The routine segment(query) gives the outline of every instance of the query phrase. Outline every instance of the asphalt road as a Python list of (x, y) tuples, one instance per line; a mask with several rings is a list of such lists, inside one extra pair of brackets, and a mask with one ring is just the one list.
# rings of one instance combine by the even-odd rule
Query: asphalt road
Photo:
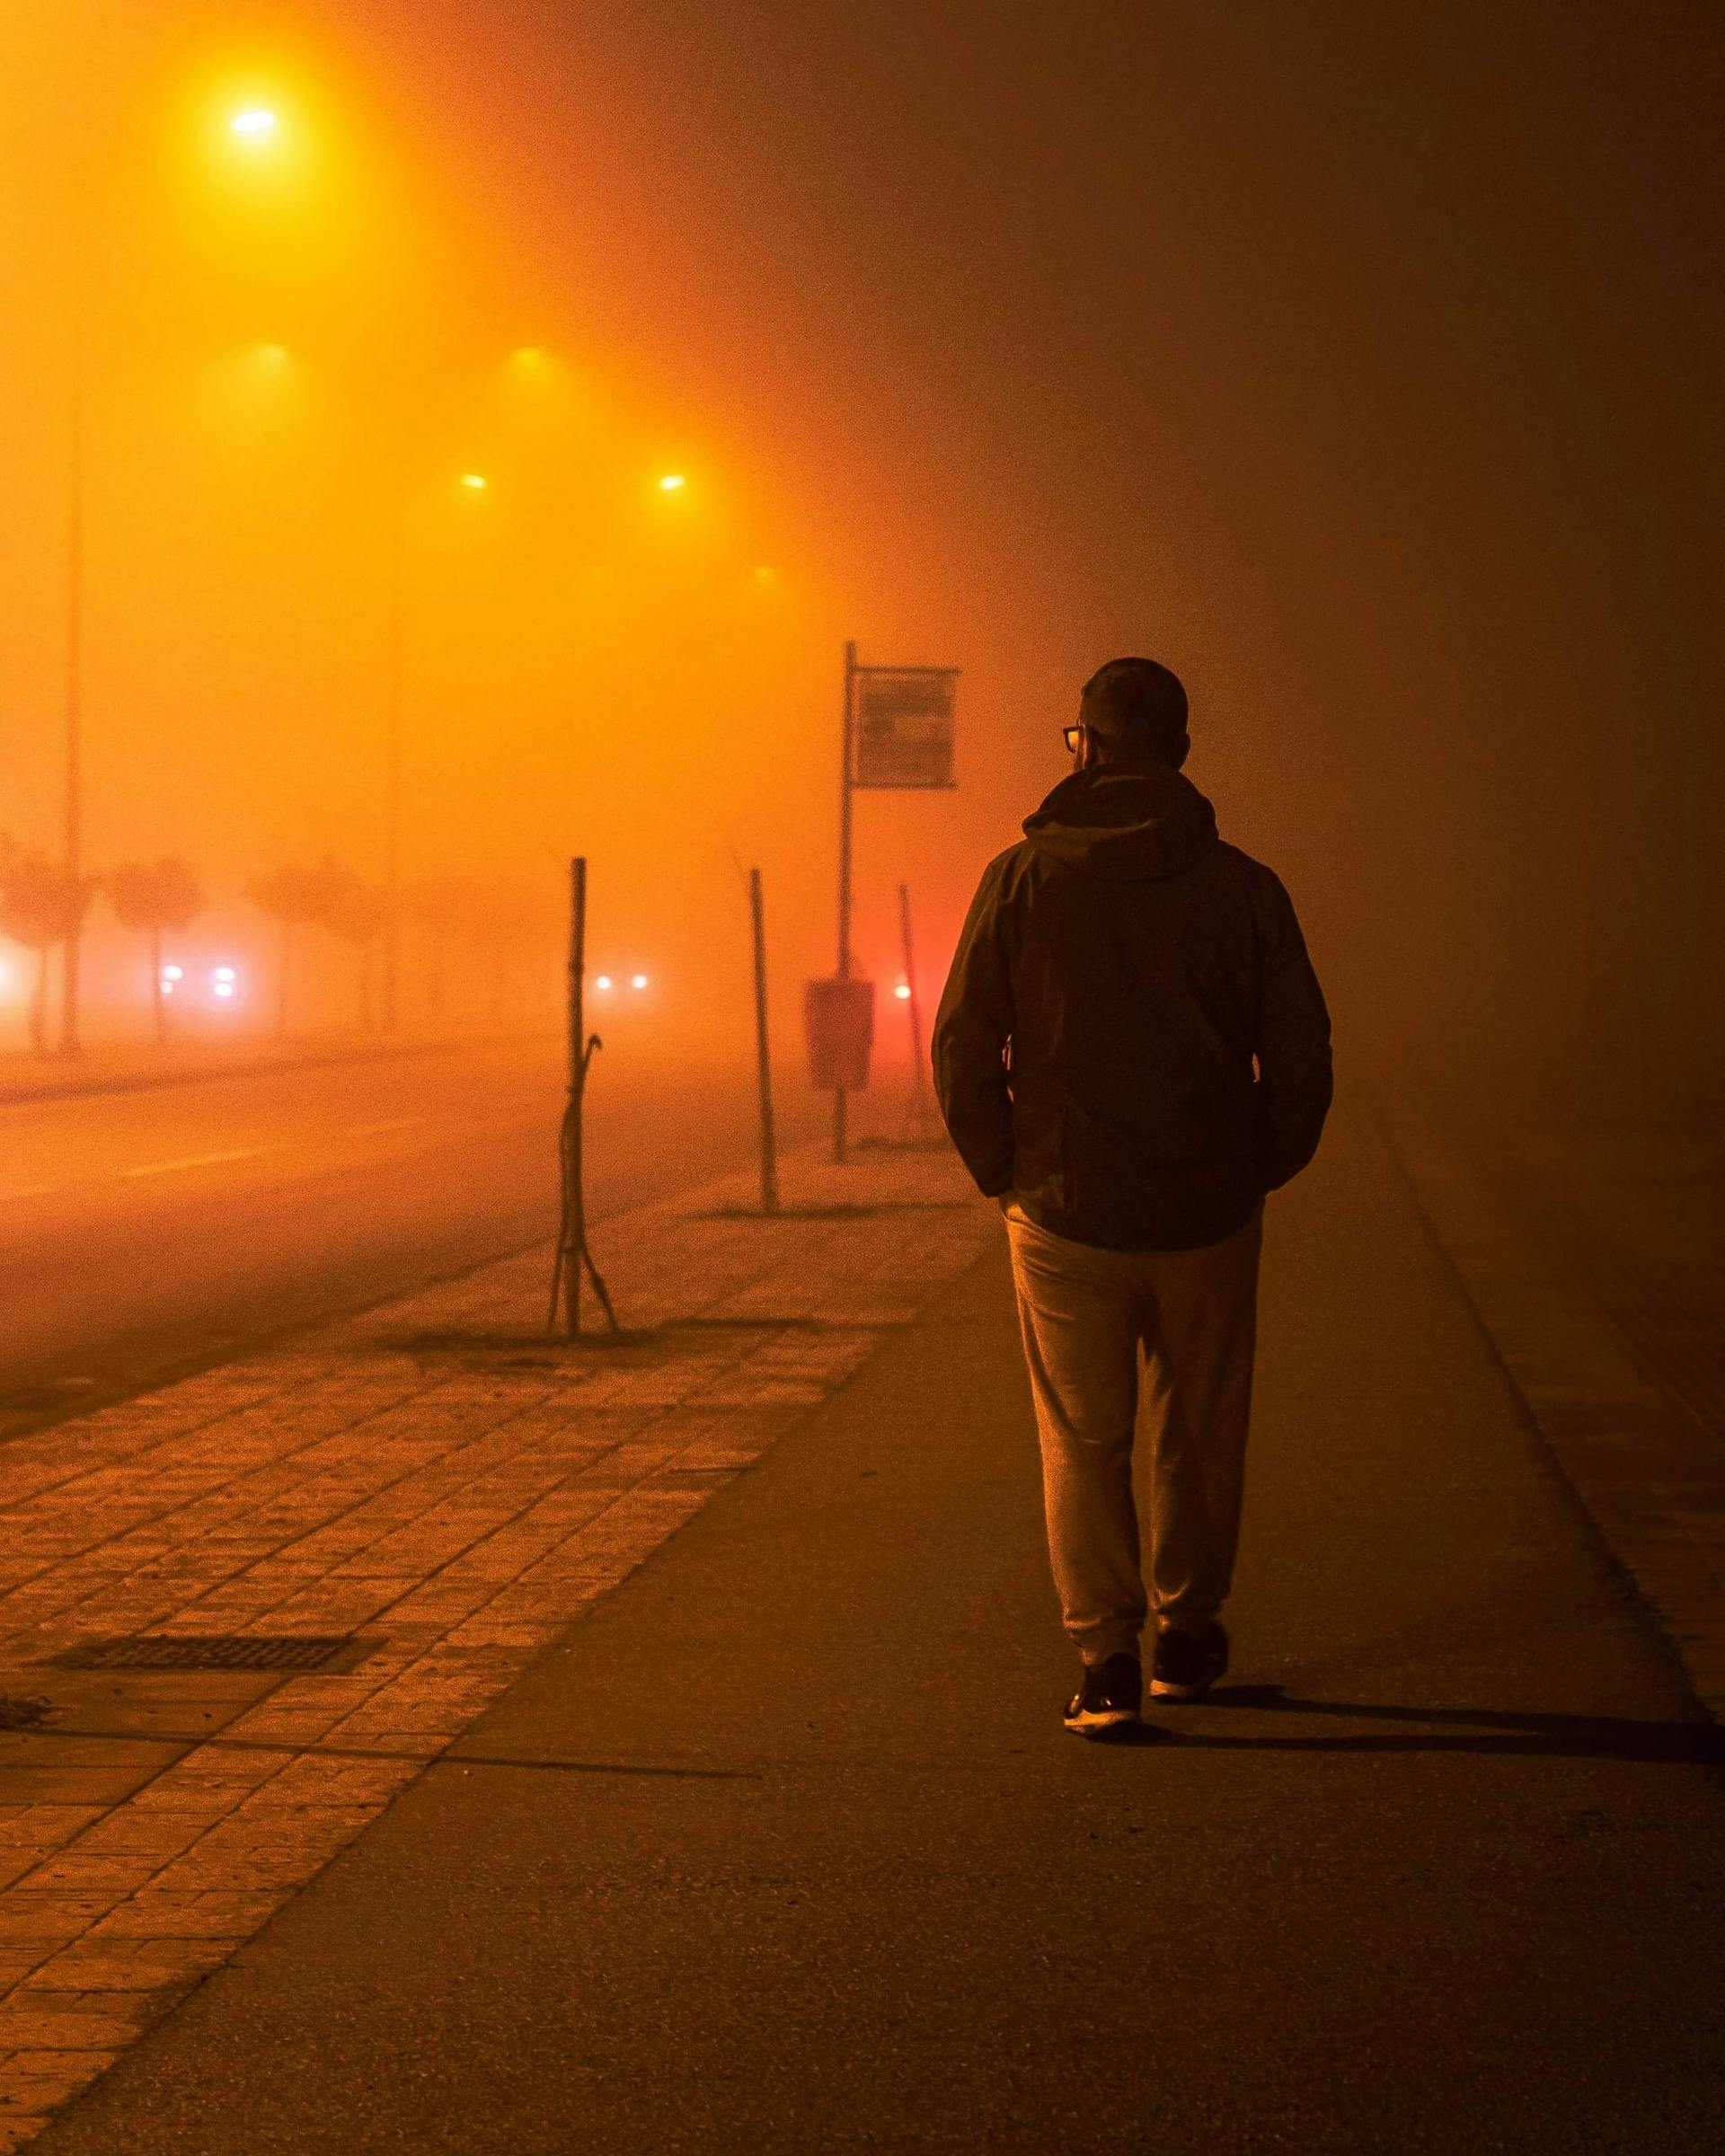
[[(358, 1307), (552, 1235), (556, 1219), (555, 1141), (563, 1083), (556, 1047), (549, 1044), (469, 1047), (193, 1082), (152, 1091), (0, 1106), (0, 1437), (233, 1352), (281, 1327)], [(618, 1059), (596, 1070), (588, 1107), (588, 1192), (596, 1218), (745, 1159), (753, 1138), (748, 1081), (642, 1074)]]
[(1254, 1471), (1230, 1680), (1202, 1707), (1160, 1710), (1160, 1739), (1129, 1749), (1078, 1745), (1057, 1719), (1069, 1674), (1040, 1550), (1034, 1453), (1003, 1256), (995, 1253), (606, 1599), (347, 1852), (42, 2136), (41, 2156), (471, 2156), (907, 2150), (1435, 2156), (1701, 2156), (1725, 2144), (1720, 1940), (1725, 1851), (1717, 1745), (1557, 1479), (1383, 1146), (1357, 1126), (1272, 1209)]

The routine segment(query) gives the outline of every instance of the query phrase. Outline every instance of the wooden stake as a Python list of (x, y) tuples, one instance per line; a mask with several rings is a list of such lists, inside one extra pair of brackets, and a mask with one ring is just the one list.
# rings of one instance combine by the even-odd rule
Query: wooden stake
[(560, 1137), (562, 1215), (552, 1289), (548, 1329), (555, 1332), (561, 1310), (565, 1336), (573, 1339), (581, 1334), (581, 1273), (584, 1267), (613, 1334), (620, 1330), (606, 1286), (595, 1267), (587, 1241), (584, 1196), (583, 1114), (585, 1085), (592, 1055), (601, 1044), (597, 1036), (585, 1036), (584, 997), (587, 861), (583, 856), (571, 861), (570, 950), (568, 968), (568, 1096)]

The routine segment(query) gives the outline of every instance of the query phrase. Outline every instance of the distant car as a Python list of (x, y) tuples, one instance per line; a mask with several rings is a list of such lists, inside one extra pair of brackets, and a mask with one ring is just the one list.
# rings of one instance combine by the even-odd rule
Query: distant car
[(654, 985), (649, 974), (642, 970), (620, 969), (597, 972), (592, 978), (591, 986), (596, 997), (615, 1005), (639, 1003), (647, 998)]
[(176, 1008), (190, 1008), (226, 1015), (242, 1007), (245, 997), (245, 979), (240, 968), (229, 962), (181, 964), (176, 962), (163, 965), (159, 987), (164, 997), (171, 1000)]

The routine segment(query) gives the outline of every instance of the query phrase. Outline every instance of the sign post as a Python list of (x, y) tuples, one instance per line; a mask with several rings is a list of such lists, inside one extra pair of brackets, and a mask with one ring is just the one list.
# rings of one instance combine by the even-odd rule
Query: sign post
[[(856, 658), (856, 645), (853, 640), (845, 644), (842, 734), (838, 880), (837, 980), (847, 983), (850, 977), (853, 853), (853, 778)], [(833, 1159), (842, 1165), (846, 1156), (846, 1091), (841, 1083), (834, 1091)]]
[(748, 871), (753, 949), (759, 1129), (761, 1205), (764, 1215), (776, 1215), (780, 1209), (775, 1129), (772, 1089), (763, 890), (760, 869), (753, 868)]
[(909, 886), (899, 884), (900, 924), (907, 995), (907, 1005), (911, 1038), (913, 1079), (909, 1114), (912, 1126), (918, 1124), (926, 1109), (927, 1082), (924, 1058), (922, 1018), (916, 973)]
[[(853, 906), (853, 795), (859, 789), (887, 791), (948, 790), (953, 788), (954, 701), (959, 668), (923, 667), (864, 667), (858, 664), (855, 641), (848, 641), (845, 652), (838, 867), (837, 984), (850, 984), (852, 974), (851, 925)], [(816, 1038), (816, 1021), (845, 1011), (845, 1052), (851, 1068), (839, 1070), (834, 1091), (833, 1159), (842, 1164), (847, 1154), (847, 1092), (866, 1083), (867, 1039), (872, 1019), (862, 1020), (861, 994), (840, 988), (837, 997), (816, 996), (812, 983), (806, 1006), (810, 1028), (811, 1065), (818, 1073), (834, 1068), (831, 1048)], [(854, 1047), (862, 1039), (861, 1077), (856, 1076)]]

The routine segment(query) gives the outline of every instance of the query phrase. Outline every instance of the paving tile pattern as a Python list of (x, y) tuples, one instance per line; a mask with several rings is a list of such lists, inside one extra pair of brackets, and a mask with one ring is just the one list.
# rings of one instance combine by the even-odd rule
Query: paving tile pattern
[[(1000, 1231), (942, 1153), (884, 1150), (841, 1171), (806, 1155), (786, 1165), (788, 1218), (750, 1216), (748, 1186), (733, 1180), (606, 1224), (600, 1256), (630, 1336), (623, 1345), (562, 1347), (544, 1339), (547, 1256), (532, 1254), (0, 1449), (0, 1692), (15, 1711), (0, 1710), (0, 2156), (18, 2147), (297, 1891), (483, 1712), (521, 1670), (960, 1274)], [(346, 1673), (185, 1680), (64, 1677), (51, 1658), (83, 1641), (146, 1629), (177, 1633), (361, 1633), (378, 1645)]]
[(1408, 1122), (1396, 1127), (1395, 1146), (1429, 1224), (1456, 1272), (1554, 1462), (1579, 1497), (1613, 1557), (1664, 1632), (1702, 1706), (1725, 1721), (1725, 1446), (1691, 1408), (1611, 1300), (1594, 1292), (1589, 1265), (1541, 1241), (1538, 1222), (1460, 1143), (1434, 1128)]

